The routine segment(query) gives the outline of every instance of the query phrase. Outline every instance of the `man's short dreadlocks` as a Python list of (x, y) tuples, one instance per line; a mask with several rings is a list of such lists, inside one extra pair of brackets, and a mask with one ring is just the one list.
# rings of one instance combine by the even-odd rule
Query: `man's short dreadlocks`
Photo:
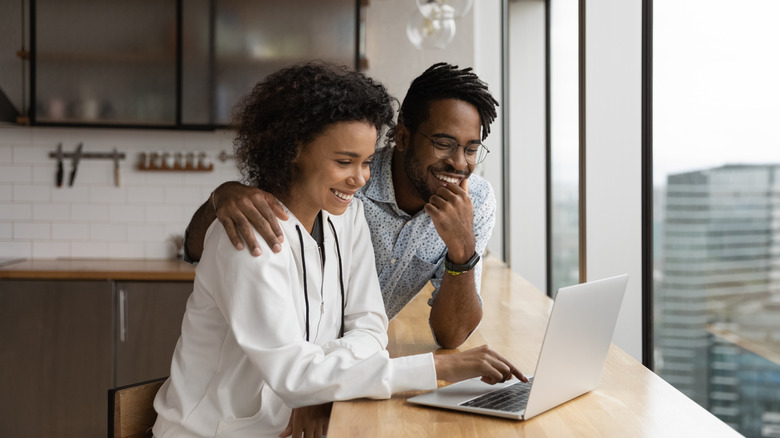
[[(406, 126), (412, 133), (416, 132), (419, 125), (429, 118), (430, 101), (445, 99), (455, 99), (464, 101), (473, 105), (477, 110), (481, 120), (482, 132), (482, 141), (490, 134), (490, 126), (497, 116), (496, 108), (498, 103), (489, 91), (486, 83), (473, 73), (472, 68), (460, 69), (456, 66), (441, 62), (433, 65), (414, 80), (411, 85), (401, 106), (397, 124)], [(387, 137), (392, 138), (392, 131)]]

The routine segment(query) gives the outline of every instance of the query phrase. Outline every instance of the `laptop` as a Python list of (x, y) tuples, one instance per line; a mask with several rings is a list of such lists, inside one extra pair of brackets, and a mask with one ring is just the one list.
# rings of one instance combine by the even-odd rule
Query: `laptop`
[(527, 384), (516, 379), (493, 385), (485, 383), (478, 378), (463, 381), (407, 399), (410, 403), (521, 420), (527, 420), (592, 390), (598, 385), (612, 338), (628, 280), (628, 274), (617, 276), (562, 288), (558, 291), (549, 320), (534, 375)]

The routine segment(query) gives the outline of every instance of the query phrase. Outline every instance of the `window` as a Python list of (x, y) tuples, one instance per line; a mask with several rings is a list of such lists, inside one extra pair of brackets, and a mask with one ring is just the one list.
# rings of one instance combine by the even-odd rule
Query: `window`
[(777, 436), (780, 399), (780, 151), (776, 123), (780, 118), (780, 59), (774, 55), (780, 36), (775, 20), (780, 14), (780, 3), (773, 0), (748, 0), (740, 3), (702, 0), (653, 0), (653, 44), (654, 324), (655, 372), (744, 435), (751, 437)]
[(559, 288), (579, 283), (579, 104), (578, 9), (578, 0), (555, 0), (550, 3), (550, 148), (551, 190), (550, 197), (550, 236), (551, 240), (550, 257), (550, 275), (549, 291), (554, 294)]

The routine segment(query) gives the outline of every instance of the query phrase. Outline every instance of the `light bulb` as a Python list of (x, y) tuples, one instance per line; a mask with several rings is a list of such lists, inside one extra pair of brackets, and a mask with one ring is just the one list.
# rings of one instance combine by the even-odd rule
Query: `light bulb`
[[(455, 21), (451, 16), (447, 18), (428, 18), (422, 15), (415, 10), (407, 23), (406, 30), (408, 38), (413, 45), (420, 50), (427, 49), (444, 49), (452, 40), (455, 33)], [(433, 17), (442, 17), (446, 12), (442, 12), (440, 7), (438, 13)]]
[(448, 15), (452, 18), (458, 19), (466, 15), (470, 10), (474, 0), (416, 0), (418, 9), (422, 15), (428, 18), (438, 18), (435, 16), (431, 16), (441, 10), (446, 10)]

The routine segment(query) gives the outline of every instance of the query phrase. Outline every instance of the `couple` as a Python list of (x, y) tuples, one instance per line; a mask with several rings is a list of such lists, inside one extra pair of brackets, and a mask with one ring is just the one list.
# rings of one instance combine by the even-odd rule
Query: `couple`
[[(198, 212), (189, 227), (188, 252), (200, 259), (169, 376), (156, 398), (155, 436), (319, 436), (326, 432), (331, 401), (364, 397), (387, 398), (395, 392), (435, 389), (437, 380), (456, 381), (479, 376), (490, 384), (523, 374), (504, 358), (486, 346), (449, 355), (424, 354), (390, 359), (386, 350), (388, 317), (396, 314), (430, 278), (438, 293), (431, 300), (431, 326), (438, 343), (446, 348), (460, 345), (481, 320), (476, 263), (492, 228), (494, 212), (476, 218), (466, 179), (481, 158), (482, 142), (495, 115), (495, 103), (482, 82), (470, 71), (444, 64), (434, 65), (414, 81), (400, 111), (398, 126), (393, 126), (393, 100), (382, 85), (359, 73), (323, 63), (306, 63), (283, 69), (260, 82), (242, 102), (237, 120), (236, 157), (245, 182), (268, 193), (255, 195), (270, 202), (256, 201), (265, 215), (245, 209), (249, 214), (270, 218), (261, 234), (238, 222), (251, 251), (238, 251), (235, 226), (214, 221), (219, 190)], [(396, 146), (375, 150), (381, 131), (389, 128), (387, 136)], [(478, 180), (483, 189), (490, 195), (486, 181)], [(226, 187), (231, 193), (247, 189)], [(277, 222), (273, 215), (288, 219)]]

